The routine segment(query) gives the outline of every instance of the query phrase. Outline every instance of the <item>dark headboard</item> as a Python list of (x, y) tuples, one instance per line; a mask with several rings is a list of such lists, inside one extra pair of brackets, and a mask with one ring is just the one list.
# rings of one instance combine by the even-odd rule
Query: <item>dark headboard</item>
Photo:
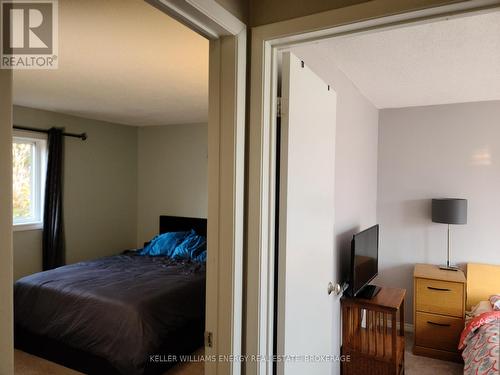
[(207, 235), (207, 219), (199, 218), (194, 218), (171, 216), (164, 216), (160, 216), (160, 221), (159, 232), (160, 234), (168, 232), (188, 231), (194, 229), (197, 234), (205, 236)]

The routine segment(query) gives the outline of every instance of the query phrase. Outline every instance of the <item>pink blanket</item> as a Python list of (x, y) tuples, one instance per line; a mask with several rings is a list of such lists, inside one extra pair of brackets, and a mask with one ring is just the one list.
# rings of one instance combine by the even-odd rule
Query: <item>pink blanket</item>
[(481, 314), (470, 321), (462, 333), (460, 338), (459, 349), (464, 351), (461, 353), (465, 363), (464, 371), (464, 375), (499, 375), (500, 359), (499, 339), (500, 333), (500, 311), (492, 311)]

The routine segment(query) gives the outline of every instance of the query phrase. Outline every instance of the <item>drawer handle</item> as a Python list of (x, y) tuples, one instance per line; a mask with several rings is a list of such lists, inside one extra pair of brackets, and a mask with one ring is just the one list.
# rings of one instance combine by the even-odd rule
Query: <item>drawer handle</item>
[(430, 286), (426, 287), (431, 290), (440, 291), (451, 291), (451, 289), (444, 288), (428, 287)]
[(451, 325), (452, 324), (438, 323), (430, 321), (427, 321), (427, 323), (432, 325), (444, 327), (450, 327)]

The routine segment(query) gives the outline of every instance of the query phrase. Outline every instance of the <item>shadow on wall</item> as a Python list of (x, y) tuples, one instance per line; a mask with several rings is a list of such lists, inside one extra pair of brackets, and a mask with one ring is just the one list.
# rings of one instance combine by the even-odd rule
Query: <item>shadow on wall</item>
[[(413, 263), (403, 263), (396, 266), (391, 266), (380, 270), (379, 275), (375, 281), (378, 285), (389, 287), (404, 288), (408, 289), (408, 285), (412, 286), (411, 285), (413, 281), (413, 272), (415, 264)], [(407, 285), (401, 285), (401, 280), (408, 280)], [(409, 292), (409, 290), (406, 291)]]
[(338, 252), (337, 273), (341, 282), (345, 282), (349, 279), (351, 256), (351, 244), (352, 238), (355, 233), (359, 232), (360, 228), (359, 226), (355, 226), (348, 230), (336, 235), (336, 248)]
[(401, 224), (408, 226), (416, 226), (425, 225), (431, 223), (431, 198), (427, 199), (419, 199), (407, 200), (400, 202), (401, 206)]
[(403, 263), (396, 266), (391, 266), (383, 269), (379, 269), (379, 275), (373, 282), (373, 284), (384, 287), (390, 287), (406, 289), (405, 317), (406, 323), (413, 323), (413, 277), (414, 263)]
[(432, 209), (431, 211), (431, 199), (412, 199), (414, 200), (401, 201), (402, 217), (401, 225), (411, 228), (421, 228), (425, 230), (420, 230), (422, 249), (425, 253), (425, 259), (429, 259), (432, 255), (430, 238), (431, 238), (430, 230)]
[[(439, 226), (442, 224), (436, 224), (431, 221), (432, 208), (431, 197), (424, 199), (419, 199), (405, 200), (393, 203), (394, 207), (390, 212), (390, 216), (386, 216), (386, 218), (381, 220), (380, 238), (381, 238), (380, 248), (386, 250), (389, 246), (394, 245), (394, 234), (401, 242), (401, 236), (410, 236), (414, 242), (419, 244), (419, 251), (422, 251), (421, 257), (427, 262), (431, 260), (436, 251), (436, 246), (440, 244), (433, 243), (432, 239), (436, 237), (436, 233), (444, 229)], [(392, 231), (399, 231), (399, 234), (392, 233), (390, 236), (386, 236), (385, 230)], [(383, 259), (383, 253), (379, 261), (383, 264), (388, 259)], [(384, 241), (389, 240), (389, 244)]]

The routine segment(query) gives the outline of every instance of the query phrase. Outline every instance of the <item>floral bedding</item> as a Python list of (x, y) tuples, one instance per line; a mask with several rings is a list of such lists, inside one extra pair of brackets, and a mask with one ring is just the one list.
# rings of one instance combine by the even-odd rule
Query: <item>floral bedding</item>
[(459, 349), (463, 350), (462, 355), (465, 364), (464, 369), (464, 375), (499, 375), (500, 363), (500, 347), (499, 343), (500, 329), (500, 311), (491, 311), (480, 314), (468, 322), (460, 337)]

